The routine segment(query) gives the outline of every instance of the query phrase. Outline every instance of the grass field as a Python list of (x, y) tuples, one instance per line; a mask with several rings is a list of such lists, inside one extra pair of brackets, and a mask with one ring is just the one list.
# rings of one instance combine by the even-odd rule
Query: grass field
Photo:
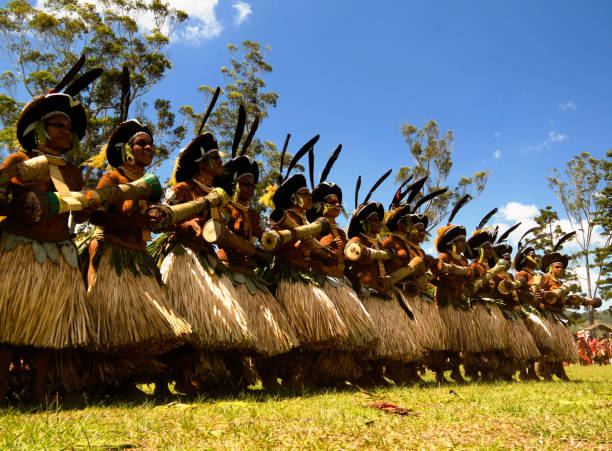
[[(162, 404), (150, 401), (132, 404), (114, 400), (78, 406), (63, 405), (39, 411), (16, 407), (0, 410), (0, 448), (57, 449), (165, 448), (178, 449), (237, 448), (261, 449), (276, 448), (311, 449), (434, 449), (455, 448), (497, 449), (518, 448), (541, 449), (612, 449), (612, 366), (570, 366), (567, 372), (573, 382), (476, 384), (438, 387), (430, 377), (426, 387), (397, 387), (373, 390), (370, 395), (351, 387), (337, 391), (267, 393), (258, 389), (233, 395), (189, 400), (180, 399)], [(404, 416), (371, 408), (367, 404), (382, 400), (398, 405), (411, 411)]]

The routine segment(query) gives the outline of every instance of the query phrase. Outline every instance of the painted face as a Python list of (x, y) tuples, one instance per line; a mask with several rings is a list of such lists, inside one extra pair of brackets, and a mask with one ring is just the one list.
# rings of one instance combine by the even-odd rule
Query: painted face
[(340, 213), (340, 203), (338, 197), (335, 195), (330, 195), (325, 198), (324, 201), (325, 208), (324, 212), (324, 216), (334, 218), (338, 217)]
[(142, 168), (146, 168), (151, 164), (154, 154), (151, 137), (145, 133), (141, 133), (135, 137), (132, 146), (135, 162), (136, 165)]
[(494, 253), (494, 250), (491, 244), (490, 243), (486, 243), (486, 244), (482, 246), (483, 251), (484, 255), (484, 259), (487, 260), (493, 257)]
[(370, 233), (375, 234), (376, 234), (380, 233), (382, 225), (381, 219), (379, 217), (377, 213), (374, 213), (369, 216), (368, 215), (368, 220), (370, 227)]
[(506, 253), (501, 256), (502, 260), (503, 259), (510, 264), (511, 264), (511, 255), (508, 253)]
[(426, 232), (425, 226), (421, 223), (412, 226), (412, 229), (411, 240), (416, 243), (421, 243), (425, 240)]
[(247, 203), (251, 200), (254, 194), (255, 188), (254, 180), (254, 176), (250, 174), (244, 174), (238, 178), (237, 182), (238, 196), (238, 200)]
[(60, 114), (51, 116), (45, 120), (45, 128), (49, 137), (47, 141), (47, 147), (51, 150), (58, 154), (60, 154), (71, 147), (73, 138), (73, 133), (70, 121), (68, 118)]
[(198, 165), (199, 173), (203, 175), (203, 174), (212, 175), (213, 177), (217, 176), (221, 174), (223, 169), (223, 162), (220, 155), (218, 151), (213, 151), (208, 153), (202, 161)]
[(454, 243), (457, 253), (463, 253), (466, 249), (467, 246), (465, 238), (459, 238), (455, 240)]
[(552, 272), (555, 277), (558, 278), (562, 277), (564, 273), (564, 269), (562, 264), (560, 263), (553, 263), (551, 266)]
[(301, 208), (305, 211), (309, 210), (312, 206), (312, 199), (311, 194), (309, 189), (305, 187), (302, 188), (301, 188), (297, 191), (297, 195), (301, 198), (302, 203)]

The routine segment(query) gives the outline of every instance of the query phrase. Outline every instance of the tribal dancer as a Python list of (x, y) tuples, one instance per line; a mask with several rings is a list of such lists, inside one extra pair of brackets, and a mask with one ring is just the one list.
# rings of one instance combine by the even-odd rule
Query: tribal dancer
[[(73, 97), (89, 83), (102, 73), (101, 69), (90, 71), (61, 91), (72, 80), (85, 61), (83, 56), (53, 90), (29, 102), (20, 113), (16, 126), (16, 136), (23, 150), (9, 155), (0, 168), (2, 193), (12, 195), (12, 202), (2, 205), (0, 214), (5, 215), (0, 241), (0, 265), (2, 276), (0, 287), (0, 403), (4, 403), (7, 386), (7, 377), (11, 361), (17, 361), (25, 347), (29, 347), (33, 361), (34, 375), (30, 395), (36, 402), (45, 402), (51, 357), (61, 360), (59, 350), (72, 350), (89, 344), (92, 337), (92, 325), (86, 306), (85, 288), (79, 268), (77, 250), (70, 238), (69, 213), (63, 213), (34, 224), (28, 215), (31, 211), (26, 204), (27, 192), (33, 189), (45, 192), (63, 192), (81, 190), (84, 184), (80, 169), (65, 159), (65, 153), (72, 151), (78, 152), (81, 140), (86, 132), (87, 119), (84, 107)], [(60, 385), (67, 390), (79, 389), (80, 378), (67, 368), (66, 374), (58, 376)], [(82, 222), (87, 218), (88, 210), (71, 215), (76, 222)]]

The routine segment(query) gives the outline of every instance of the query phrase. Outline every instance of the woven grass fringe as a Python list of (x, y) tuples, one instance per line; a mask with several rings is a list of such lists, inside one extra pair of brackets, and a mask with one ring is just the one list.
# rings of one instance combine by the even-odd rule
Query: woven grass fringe
[(253, 337), (248, 331), (246, 315), (236, 300), (237, 295), (227, 276), (221, 277), (213, 276), (202, 266), (197, 257), (190, 249), (186, 248), (186, 252), (179, 254), (171, 253), (166, 256), (161, 266), (162, 279), (168, 288), (170, 302), (179, 314), (187, 320), (192, 327), (192, 342), (195, 346), (208, 349), (242, 349), (253, 348)]
[(482, 351), (502, 350), (509, 348), (509, 334), (507, 321), (498, 305), (492, 302), (488, 302), (476, 300), (471, 310), (480, 329), (483, 348)]
[(2, 276), (0, 282), (0, 343), (22, 346), (26, 345), (42, 348), (61, 349), (87, 345), (92, 337), (92, 323), (87, 309), (85, 288), (79, 268), (71, 268), (60, 256), (58, 265), (47, 258), (40, 264), (36, 259), (30, 244), (18, 245), (14, 249), (6, 251), (2, 242), (0, 248), (0, 272)]
[(551, 330), (555, 343), (555, 348), (552, 353), (548, 356), (548, 360), (555, 362), (561, 362), (574, 363), (578, 362), (578, 353), (576, 344), (573, 335), (570, 330), (559, 321), (555, 319), (550, 312), (545, 312), (545, 317), (551, 326)]
[(553, 338), (552, 326), (545, 318), (534, 313), (529, 313), (527, 318), (523, 319), (527, 329), (534, 339), (539, 351), (543, 355), (547, 355), (551, 353), (555, 350), (556, 346), (554, 336)]
[(359, 379), (364, 373), (363, 367), (359, 363), (352, 352), (344, 351), (329, 350), (321, 352), (317, 360), (315, 366), (315, 373), (318, 379), (322, 381), (353, 381)]
[(294, 326), (301, 347), (310, 350), (322, 350), (337, 347), (348, 339), (348, 331), (335, 306), (322, 289), (312, 284), (283, 279), (278, 282), (276, 293), (276, 298), (285, 310), (290, 323)]
[[(130, 270), (123, 270), (119, 276), (113, 266), (112, 257), (114, 244), (105, 243), (103, 254), (93, 281), (88, 289), (88, 301), (92, 319), (96, 325), (97, 339), (95, 348), (102, 352), (132, 352), (136, 350), (147, 355), (160, 354), (183, 343), (191, 331), (190, 325), (170, 306), (166, 289), (161, 287), (153, 276), (135, 275)], [(132, 253), (145, 251), (126, 250)]]
[(392, 292), (392, 299), (387, 300), (377, 296), (368, 296), (363, 299), (363, 303), (377, 328), (380, 339), (376, 347), (370, 353), (370, 358), (374, 360), (383, 359), (388, 359), (406, 362), (415, 362), (421, 360), (423, 356), (423, 349), (419, 342), (412, 336), (411, 331), (415, 326), (413, 321), (399, 304), (400, 301), (398, 293)]
[(255, 351), (264, 356), (269, 357), (287, 352), (299, 344), (293, 327), (279, 303), (270, 292), (258, 290), (252, 295), (244, 284), (235, 285), (238, 303), (246, 314), (248, 328), (254, 339)]
[(451, 304), (439, 308), (439, 312), (446, 329), (449, 350), (459, 352), (465, 352), (478, 353), (483, 351), (484, 346), (480, 329), (471, 310), (466, 310), (458, 308)]
[(361, 351), (373, 348), (379, 339), (375, 324), (359, 298), (352, 288), (344, 284), (340, 284), (336, 287), (326, 281), (323, 286), (323, 290), (335, 306), (348, 331), (348, 339), (344, 342), (340, 343), (339, 348), (345, 351)]
[(409, 308), (413, 313), (416, 321), (419, 326), (420, 334), (420, 340), (424, 348), (430, 351), (442, 351), (448, 349), (446, 331), (446, 329), (438, 310), (437, 306), (432, 302), (427, 302), (419, 296), (413, 297), (409, 297), (404, 294), (404, 299)]
[(149, 384), (155, 382), (156, 378), (169, 372), (167, 366), (156, 358), (145, 354), (136, 353), (117, 355), (104, 354), (96, 353), (90, 357), (90, 361), (88, 367), (88, 387), (97, 391), (102, 394), (106, 388), (137, 384)]
[(509, 348), (507, 351), (507, 355), (517, 360), (528, 361), (537, 360), (542, 356), (533, 337), (529, 332), (523, 320), (520, 319), (516, 320), (506, 319), (508, 327), (508, 340)]

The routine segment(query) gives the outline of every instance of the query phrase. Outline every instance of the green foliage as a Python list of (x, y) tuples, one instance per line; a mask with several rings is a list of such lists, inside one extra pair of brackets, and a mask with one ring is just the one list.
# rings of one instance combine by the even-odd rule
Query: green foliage
[[(239, 105), (243, 105), (247, 115), (247, 124), (238, 153), (256, 116), (260, 117), (260, 125), (268, 115), (268, 109), (276, 106), (279, 95), (275, 92), (266, 90), (266, 84), (263, 77), (273, 70), (271, 65), (264, 60), (266, 54), (270, 49), (269, 45), (262, 49), (261, 43), (250, 41), (243, 41), (240, 48), (236, 45), (228, 44), (228, 48), (230, 56), (230, 64), (220, 69), (226, 81), (226, 86), (222, 89), (222, 93), (211, 116), (208, 120), (205, 129), (211, 130), (216, 136), (220, 147), (230, 158), (233, 139), (237, 122)], [(256, 134), (246, 154), (252, 157), (258, 157), (260, 168), (260, 179), (255, 198), (259, 197), (267, 185), (274, 183), (274, 179), (278, 174), (279, 161), (280, 154), (274, 142), (259, 139)], [(215, 87), (207, 86), (200, 86), (199, 91), (205, 94), (205, 98), (200, 107), (195, 109), (189, 106), (182, 107), (181, 112), (191, 120), (195, 134), (200, 126), (204, 113)]]
[[(78, 164), (95, 154), (108, 137), (110, 131), (119, 121), (121, 70), (126, 63), (131, 72), (132, 101), (136, 101), (139, 108), (132, 110), (130, 116), (149, 123), (156, 133), (156, 165), (176, 148), (183, 137), (185, 129), (175, 124), (175, 117), (167, 100), (159, 99), (153, 103), (156, 119), (147, 118), (145, 112), (147, 106), (141, 98), (166, 76), (172, 65), (164, 51), (169, 42), (169, 37), (188, 16), (184, 13), (156, 0), (149, 4), (138, 0), (105, 0), (94, 5), (73, 0), (47, 0), (43, 9), (37, 9), (25, 0), (15, 0), (7, 3), (0, 11), (0, 40), (7, 60), (11, 62), (14, 71), (5, 71), (0, 78), (0, 85), (4, 92), (0, 98), (0, 151), (9, 152), (19, 149), (14, 136), (14, 125), (20, 109), (32, 97), (44, 94), (56, 84), (82, 54), (86, 55), (85, 69), (101, 67), (107, 71), (79, 96), (89, 115), (88, 131), (83, 141), (81, 154), (68, 156)], [(133, 18), (138, 16), (149, 16), (155, 26), (149, 31), (142, 30)], [(88, 171), (89, 184), (94, 184), (99, 176), (99, 171)], [(16, 93), (24, 91), (27, 95), (19, 99)]]
[[(588, 268), (586, 280), (589, 297), (597, 296), (598, 286), (593, 290), (591, 285), (598, 282), (603, 270), (604, 274), (610, 263), (609, 248), (612, 241), (612, 235), (609, 224), (612, 219), (601, 210), (605, 207), (605, 195), (611, 191), (605, 189), (610, 187), (610, 172), (612, 164), (609, 160), (592, 158), (588, 152), (583, 152), (567, 162), (565, 170), (551, 169), (552, 176), (548, 178), (549, 186), (554, 192), (564, 208), (567, 217), (573, 230), (578, 231), (574, 240), (582, 250), (575, 255), (584, 260), (584, 265)], [(604, 242), (603, 246), (596, 246), (593, 240), (596, 232), (600, 232)], [(591, 271), (597, 273), (595, 280), (591, 280)], [(595, 230), (598, 225), (601, 229)]]
[[(396, 183), (400, 183), (414, 174), (414, 181), (423, 176), (430, 175), (422, 194), (416, 197), (415, 202), (424, 194), (445, 187), (453, 165), (452, 156), (454, 145), (454, 134), (450, 129), (442, 135), (435, 120), (431, 120), (420, 129), (413, 125), (404, 123), (401, 127), (401, 132), (409, 148), (410, 153), (414, 161), (414, 166), (407, 166), (401, 167), (396, 177)], [(455, 186), (449, 188), (447, 192), (422, 206), (421, 211), (427, 211), (430, 221), (429, 230), (434, 229), (452, 209), (456, 201), (466, 194), (470, 194), (474, 198), (481, 194), (487, 183), (489, 171), (480, 171), (475, 173), (470, 177), (461, 177)]]
[(595, 213), (593, 222), (602, 228), (602, 234), (608, 237), (607, 242), (599, 246), (594, 249), (594, 259), (593, 266), (600, 268), (600, 277), (597, 283), (600, 291), (600, 296), (604, 299), (608, 299), (612, 298), (612, 247), (610, 244), (610, 238), (612, 235), (612, 150), (607, 152), (607, 159), (602, 159), (602, 170), (605, 175), (605, 186), (596, 200), (597, 209)]
[(564, 234), (564, 233), (558, 223), (559, 219), (558, 213), (552, 209), (552, 206), (546, 206), (545, 208), (539, 210), (539, 215), (534, 218), (534, 220), (541, 229), (536, 240), (530, 244), (538, 251), (544, 253), (551, 252), (555, 244)]

